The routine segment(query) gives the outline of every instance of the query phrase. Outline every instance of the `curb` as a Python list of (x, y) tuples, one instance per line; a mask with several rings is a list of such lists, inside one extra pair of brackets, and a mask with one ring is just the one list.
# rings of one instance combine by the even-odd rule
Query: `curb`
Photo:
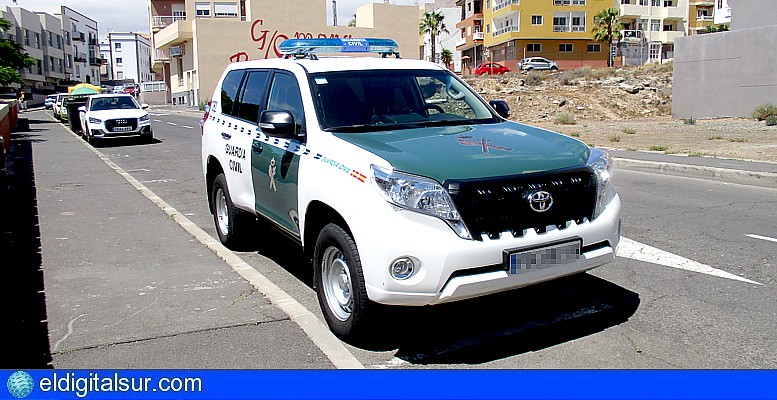
[(622, 158), (614, 158), (614, 167), (635, 171), (654, 173), (659, 172), (670, 175), (690, 177), (733, 183), (756, 186), (771, 188), (777, 188), (777, 173), (748, 171), (704, 166), (681, 164), (662, 162), (638, 160)]

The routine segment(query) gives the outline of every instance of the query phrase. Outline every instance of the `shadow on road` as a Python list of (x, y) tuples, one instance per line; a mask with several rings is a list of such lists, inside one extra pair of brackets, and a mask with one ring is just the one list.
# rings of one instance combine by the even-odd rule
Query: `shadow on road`
[[(11, 148), (5, 159), (7, 174), (0, 185), (0, 198), (2, 202), (0, 225), (2, 236), (0, 240), (0, 254), (3, 266), (2, 292), (5, 297), (4, 305), (5, 315), (3, 322), (7, 346), (1, 358), (0, 369), (31, 369), (50, 368), (52, 359), (50, 352), (42, 266), (40, 232), (32, 154), (32, 143), (44, 140), (39, 134), (12, 134)], [(31, 125), (40, 121), (30, 120)]]

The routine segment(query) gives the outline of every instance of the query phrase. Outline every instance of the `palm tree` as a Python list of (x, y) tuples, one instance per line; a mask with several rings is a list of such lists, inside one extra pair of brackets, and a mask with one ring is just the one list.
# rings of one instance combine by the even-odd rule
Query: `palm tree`
[(438, 11), (434, 11), (430, 12), (425, 12), (419, 24), (419, 34), (430, 34), (431, 40), (431, 52), (432, 62), (436, 62), (436, 38), (442, 33), (449, 33), (444, 21), (444, 15)]
[(591, 31), (594, 35), (594, 40), (604, 42), (608, 53), (608, 66), (612, 66), (612, 53), (610, 50), (611, 43), (614, 39), (619, 40), (621, 36), (622, 25), (619, 18), (619, 11), (615, 8), (608, 8), (610, 9), (605, 9), (596, 14), (594, 18), (594, 26)]
[(452, 62), (453, 58), (453, 53), (448, 49), (444, 48), (441, 52), (441, 61), (446, 67), (450, 69), (450, 63)]

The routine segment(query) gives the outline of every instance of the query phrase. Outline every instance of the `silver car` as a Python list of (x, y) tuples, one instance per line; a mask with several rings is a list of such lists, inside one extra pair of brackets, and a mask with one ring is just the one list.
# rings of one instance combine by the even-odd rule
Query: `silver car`
[(528, 71), (535, 70), (550, 70), (555, 71), (559, 69), (559, 67), (557, 63), (542, 57), (531, 57), (520, 60), (518, 64), (519, 69)]

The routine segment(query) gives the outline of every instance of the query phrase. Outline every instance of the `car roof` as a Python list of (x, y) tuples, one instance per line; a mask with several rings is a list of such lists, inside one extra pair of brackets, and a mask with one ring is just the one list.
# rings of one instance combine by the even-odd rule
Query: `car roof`
[(230, 64), (227, 68), (229, 70), (255, 68), (288, 68), (298, 65), (302, 67), (311, 73), (365, 70), (385, 70), (416, 69), (443, 70), (443, 68), (430, 62), (417, 60), (388, 58), (364, 57), (325, 57), (321, 56), (318, 60), (304, 59), (265, 59), (239, 62)]
[(90, 95), (90, 98), (97, 98), (118, 97), (126, 97), (135, 99), (131, 96), (132, 95), (121, 93), (117, 93), (113, 94), (111, 93), (108, 93), (104, 94), (98, 94)]

